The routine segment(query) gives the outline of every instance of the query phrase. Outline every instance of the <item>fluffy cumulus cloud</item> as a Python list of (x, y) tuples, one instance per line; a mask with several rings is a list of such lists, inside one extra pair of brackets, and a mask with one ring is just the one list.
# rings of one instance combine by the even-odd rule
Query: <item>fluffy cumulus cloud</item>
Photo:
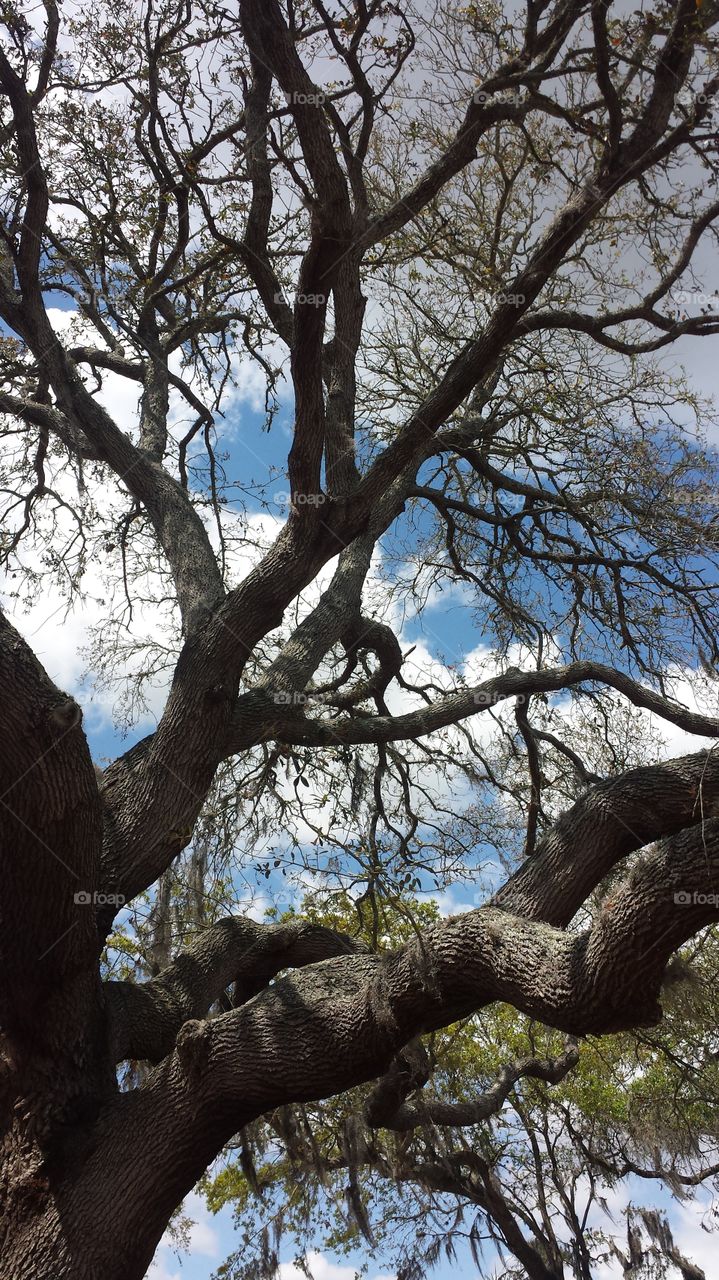
[[(321, 1253), (316, 1251), (311, 1251), (306, 1256), (306, 1263), (313, 1280), (354, 1280), (357, 1273), (355, 1266), (338, 1265), (333, 1263)], [(279, 1269), (279, 1280), (307, 1280), (307, 1274), (292, 1263), (282, 1263)], [(396, 1280), (386, 1273), (380, 1274), (370, 1272), (370, 1280)]]

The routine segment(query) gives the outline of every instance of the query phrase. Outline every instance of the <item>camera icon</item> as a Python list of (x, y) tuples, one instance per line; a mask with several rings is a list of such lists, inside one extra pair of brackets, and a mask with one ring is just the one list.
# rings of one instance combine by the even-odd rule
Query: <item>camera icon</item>
[(92, 901), (92, 895), (87, 891), (81, 890), (74, 893), (74, 903), (81, 905), (89, 905)]
[(674, 894), (674, 902), (678, 905), (690, 905), (692, 902), (692, 895), (686, 891), (679, 891)]

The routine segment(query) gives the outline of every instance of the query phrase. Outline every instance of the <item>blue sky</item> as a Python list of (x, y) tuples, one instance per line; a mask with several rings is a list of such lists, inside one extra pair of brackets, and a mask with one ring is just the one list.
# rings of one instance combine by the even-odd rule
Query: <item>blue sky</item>
[[(635, 1206), (655, 1207), (668, 1215), (677, 1247), (706, 1271), (707, 1280), (714, 1280), (716, 1273), (716, 1237), (707, 1229), (715, 1220), (711, 1196), (703, 1191), (694, 1204), (678, 1204), (663, 1188), (632, 1177), (613, 1190), (604, 1192), (620, 1246), (627, 1241), (623, 1213), (630, 1199)], [(207, 1280), (237, 1244), (230, 1211), (226, 1209), (210, 1216), (200, 1198), (193, 1194), (186, 1202), (186, 1210), (195, 1222), (190, 1234), (190, 1252), (178, 1255), (169, 1243), (162, 1242), (146, 1280)], [(353, 1280), (357, 1271), (366, 1266), (366, 1280), (395, 1280), (388, 1261), (381, 1253), (357, 1252), (341, 1258), (318, 1249), (309, 1250), (307, 1257), (314, 1280)], [(454, 1280), (457, 1275), (470, 1277), (477, 1274), (470, 1252), (460, 1244), (454, 1264), (442, 1259), (431, 1275), (436, 1280)], [(288, 1249), (283, 1252), (280, 1280), (307, 1280), (293, 1264), (292, 1251)], [(617, 1263), (598, 1265), (593, 1280), (622, 1280), (622, 1273)], [(481, 1280), (492, 1280), (498, 1256), (490, 1244), (484, 1250), (485, 1266)], [(598, 1225), (603, 1216), (592, 1210), (588, 1225)]]

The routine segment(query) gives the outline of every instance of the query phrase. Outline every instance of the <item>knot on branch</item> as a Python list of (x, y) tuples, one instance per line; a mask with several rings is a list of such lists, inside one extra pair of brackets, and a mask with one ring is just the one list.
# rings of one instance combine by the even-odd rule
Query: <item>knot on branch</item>
[(193, 1019), (184, 1023), (178, 1033), (176, 1041), (176, 1049), (181, 1068), (189, 1086), (195, 1086), (199, 1081), (207, 1066), (210, 1048), (210, 1028), (208, 1022)]
[(64, 733), (81, 723), (82, 719), (82, 711), (79, 705), (71, 698), (67, 698), (55, 705), (48, 713), (48, 720), (52, 727)]
[(386, 1074), (380, 1079), (367, 1100), (364, 1110), (364, 1118), (369, 1128), (390, 1127), (393, 1118), (410, 1093), (426, 1084), (431, 1074), (430, 1060), (421, 1040), (415, 1040), (406, 1045), (402, 1051), (394, 1058)]

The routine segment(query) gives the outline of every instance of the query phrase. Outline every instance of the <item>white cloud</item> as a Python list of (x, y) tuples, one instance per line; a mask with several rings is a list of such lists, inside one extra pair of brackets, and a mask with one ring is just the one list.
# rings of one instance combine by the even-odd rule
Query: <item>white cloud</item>
[(194, 1222), (189, 1232), (190, 1252), (214, 1259), (219, 1258), (219, 1242), (217, 1233), (207, 1220), (201, 1219)]
[[(716, 1263), (717, 1245), (716, 1234), (710, 1233), (707, 1228), (716, 1223), (710, 1191), (700, 1188), (693, 1202), (680, 1203), (672, 1199), (662, 1184), (646, 1181), (630, 1176), (613, 1187), (601, 1186), (601, 1195), (607, 1207), (606, 1213), (595, 1200), (590, 1207), (587, 1224), (589, 1230), (602, 1230), (613, 1236), (619, 1248), (626, 1253), (626, 1211), (630, 1204), (636, 1207), (656, 1207), (666, 1216), (677, 1247), (691, 1261), (703, 1269), (708, 1280), (712, 1280), (717, 1273)], [(593, 1274), (596, 1280), (623, 1280), (624, 1273), (619, 1260), (614, 1259), (596, 1264)], [(587, 1178), (581, 1178), (577, 1185), (577, 1203), (581, 1203), (583, 1194), (588, 1197), (590, 1183)], [(679, 1272), (671, 1266), (668, 1273), (671, 1280), (679, 1280)]]
[[(688, 709), (706, 716), (719, 717), (719, 685), (694, 672), (674, 668), (669, 674), (667, 683), (673, 698)], [(669, 758), (698, 751), (713, 744), (715, 740), (691, 734), (647, 712), (647, 719), (652, 728), (660, 733), (665, 745), (663, 754)]]
[(163, 1257), (153, 1260), (146, 1275), (146, 1280), (182, 1280), (181, 1273), (177, 1270), (170, 1270), (166, 1258)]
[[(338, 1265), (329, 1261), (324, 1255), (317, 1251), (312, 1251), (307, 1254), (305, 1259), (314, 1280), (354, 1280), (358, 1270), (353, 1266)], [(306, 1280), (306, 1275), (292, 1263), (282, 1263), (279, 1269), (279, 1280)], [(391, 1276), (385, 1273), (375, 1275), (371, 1280), (396, 1280)]]
[(677, 1205), (670, 1216), (670, 1222), (677, 1246), (689, 1259), (704, 1270), (709, 1280), (717, 1274), (717, 1233), (706, 1230), (710, 1224), (716, 1225), (716, 1210), (712, 1210), (707, 1196), (703, 1196), (692, 1203)]
[[(102, 370), (102, 388), (96, 398), (111, 414), (118, 427), (127, 434), (136, 439), (139, 413), (140, 383), (110, 371)], [(66, 345), (85, 344), (102, 349), (104, 345), (93, 325), (79, 316), (78, 312), (71, 309), (48, 307), (47, 314), (53, 328)], [(94, 377), (89, 373), (87, 380), (89, 388), (94, 385)]]
[(467, 912), (475, 904), (473, 900), (472, 887), (468, 885), (450, 885), (447, 889), (431, 895), (431, 899), (436, 903), (442, 917), (447, 917)]

